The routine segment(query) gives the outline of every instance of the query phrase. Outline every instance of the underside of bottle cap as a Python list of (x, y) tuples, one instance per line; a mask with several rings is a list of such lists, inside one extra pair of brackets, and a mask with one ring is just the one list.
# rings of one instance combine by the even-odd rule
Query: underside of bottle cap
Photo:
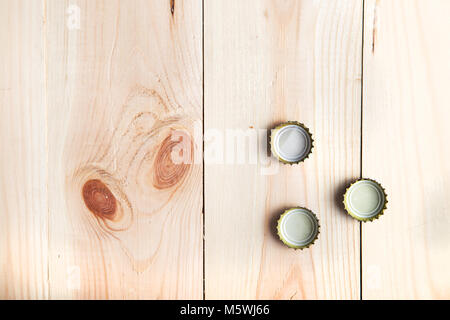
[(299, 122), (291, 121), (279, 125), (272, 130), (270, 140), (272, 153), (282, 162), (288, 164), (295, 164), (304, 161), (311, 154), (313, 146), (313, 139), (309, 129)]
[(387, 207), (387, 196), (385, 190), (379, 183), (374, 180), (368, 179), (360, 179), (351, 184), (347, 189), (344, 198), (344, 205), (347, 212), (350, 215), (354, 218), (363, 222), (372, 221), (379, 218)]
[(281, 241), (289, 247), (296, 249), (303, 249), (312, 245), (318, 237), (320, 227), (319, 222), (315, 214), (306, 208), (297, 207), (295, 208), (287, 209), (279, 218), (277, 227), (278, 235)]

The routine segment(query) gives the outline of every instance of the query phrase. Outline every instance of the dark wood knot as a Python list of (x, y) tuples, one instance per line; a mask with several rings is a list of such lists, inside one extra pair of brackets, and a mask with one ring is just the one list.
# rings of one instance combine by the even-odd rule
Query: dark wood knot
[(101, 180), (97, 179), (87, 180), (82, 189), (82, 193), (84, 201), (87, 207), (92, 213), (98, 217), (110, 220), (114, 220), (116, 214), (117, 208), (117, 203), (116, 199), (112, 193), (109, 189)]

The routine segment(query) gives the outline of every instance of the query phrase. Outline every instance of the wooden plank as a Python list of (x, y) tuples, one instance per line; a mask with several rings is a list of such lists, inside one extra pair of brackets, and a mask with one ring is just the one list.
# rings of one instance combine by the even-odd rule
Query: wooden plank
[[(360, 176), (360, 85), (362, 30), (362, 1), (229, 1), (205, 1), (205, 107), (205, 293), (207, 299), (231, 298), (236, 299), (359, 299), (359, 223), (344, 214), (341, 204), (344, 186), (352, 179)], [(273, 167), (275, 173), (268, 169), (263, 156), (256, 165), (248, 158), (243, 165), (231, 160), (231, 148), (225, 149), (223, 158), (220, 154), (220, 141), (230, 145), (232, 130), (267, 129), (285, 120), (299, 120), (312, 129), (316, 143), (312, 157), (302, 165)], [(308, 207), (318, 215), (322, 226), (319, 240), (309, 250), (297, 251), (284, 247), (275, 234), (275, 223), (283, 208), (300, 205)], [(261, 135), (258, 143), (262, 154), (267, 142)]]
[[(49, 159), (50, 257), (50, 298), (101, 299), (189, 298), (198, 300), (202, 295), (202, 165), (190, 163), (173, 164), (171, 153), (179, 143), (172, 140), (172, 134), (183, 130), (186, 138), (193, 137), (196, 122), (201, 134), (202, 106), (202, 9), (200, 1), (129, 0), (125, 1), (55, 1), (48, 1), (46, 11), (47, 27)], [(186, 152), (202, 149), (201, 141), (186, 141)]]
[(45, 299), (48, 295), (48, 273), (47, 208), (46, 113), (44, 68), (45, 70), (44, 50), (42, 5), (41, 1), (22, 0), (18, 1), (1, 0), (0, 5), (0, 41), (2, 45), (0, 52), (0, 109), (2, 115), (0, 119), (0, 293), (0, 299)]
[(366, 1), (364, 47), (363, 170), (364, 176), (376, 178), (387, 188), (389, 203), (387, 213), (374, 223), (363, 225), (363, 299), (448, 299), (450, 295), (450, 214), (450, 200), (448, 192), (450, 188), (450, 150), (447, 145), (450, 138), (450, 129), (447, 122), (450, 117), (449, 99), (450, 67), (448, 60), (450, 53), (450, 40), (448, 36), (450, 8), (450, 1)]

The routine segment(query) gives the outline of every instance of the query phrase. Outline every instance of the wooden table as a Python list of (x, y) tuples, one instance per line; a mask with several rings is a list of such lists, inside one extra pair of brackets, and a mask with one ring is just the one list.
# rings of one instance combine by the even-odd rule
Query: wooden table
[[(0, 0), (0, 110), (0, 298), (5, 299), (354, 299), (450, 299), (450, 62), (450, 0), (301, 0), (283, 1), (249, 0), (110, 0)], [(267, 130), (286, 120), (299, 120), (312, 130), (316, 144), (312, 156), (299, 166), (280, 165), (267, 155)], [(389, 199), (388, 212), (375, 222), (362, 224), (346, 215), (341, 204), (346, 184), (361, 176), (376, 179), (386, 188)], [(284, 208), (301, 205), (312, 209), (320, 219), (321, 233), (313, 247), (304, 251), (288, 249), (276, 238), (275, 223)], [(183, 156), (182, 163), (173, 163), (173, 154)]]

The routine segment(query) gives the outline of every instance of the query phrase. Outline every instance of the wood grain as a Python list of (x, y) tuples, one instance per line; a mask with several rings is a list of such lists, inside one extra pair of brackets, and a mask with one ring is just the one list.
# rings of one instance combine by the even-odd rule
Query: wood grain
[(447, 34), (450, 27), (450, 3), (446, 1), (366, 1), (364, 47), (363, 174), (378, 180), (386, 187), (390, 201), (387, 213), (375, 223), (365, 224), (363, 228), (363, 299), (448, 299), (450, 295), (450, 231), (450, 200), (448, 191), (450, 187), (450, 150), (447, 145), (450, 138), (450, 129), (447, 122), (450, 117), (449, 99), (450, 67), (448, 60), (450, 53), (450, 39)]
[[(450, 237), (449, 198), (450, 182), (448, 109), (450, 75), (449, 2), (445, 0), (364, 0), (342, 0), (207, 0), (0, 0), (0, 111), (0, 299), (202, 299), (299, 299), (359, 299), (361, 289), (363, 299), (448, 299), (450, 295)], [(286, 120), (299, 120), (312, 130), (315, 142), (312, 156), (300, 165), (286, 167), (267, 155), (267, 130)], [(377, 180), (386, 187), (389, 198), (388, 212), (375, 222), (361, 225), (346, 215), (341, 204), (345, 186), (361, 174)], [(276, 220), (285, 208), (300, 205), (315, 211), (322, 226), (318, 241), (309, 250), (295, 251), (284, 246), (275, 233)], [(202, 121), (204, 121), (205, 172), (202, 165)]]
[[(359, 223), (345, 215), (341, 206), (343, 187), (360, 173), (360, 82), (362, 34), (362, 1), (205, 1), (205, 91), (205, 287), (206, 299), (359, 299)], [(214, 154), (215, 138), (233, 144), (227, 134), (235, 129), (246, 131), (252, 142), (252, 129), (268, 129), (285, 120), (299, 120), (311, 129), (316, 142), (312, 157), (303, 164), (295, 166), (280, 166), (278, 172), (267, 175), (267, 159), (261, 156), (257, 165), (249, 158), (242, 164), (231, 161), (231, 149), (227, 148), (223, 157), (216, 154), (211, 161), (206, 156)], [(275, 234), (275, 223), (284, 208), (299, 205), (308, 207), (318, 215), (321, 223), (321, 232), (318, 242), (309, 250), (295, 251), (284, 246)], [(263, 155), (267, 142), (261, 135), (258, 143)]]
[[(167, 1), (5, 1), (1, 3), (1, 41), (9, 46), (2, 53), (0, 92), (2, 112), (0, 141), (3, 154), (0, 161), (1, 190), (1, 251), (0, 294), (2, 298), (100, 299), (157, 298), (175, 299), (179, 298), (200, 299), (202, 295), (202, 164), (192, 162), (197, 150), (202, 150), (201, 130), (202, 116), (202, 9), (200, 1), (185, 1), (172, 5)], [(200, 140), (194, 137), (196, 131), (200, 131)]]
[(202, 141), (193, 139), (196, 125), (201, 133), (202, 99), (201, 3), (197, 1), (182, 1), (172, 8), (169, 1), (79, 1), (81, 23), (79, 29), (62, 28), (69, 2), (50, 1), (47, 8), (48, 38), (49, 137), (49, 166), (53, 169), (49, 180), (50, 232), (50, 298), (159, 298), (172, 299), (181, 298), (200, 299), (202, 294), (202, 163), (173, 163), (171, 156), (181, 135), (189, 153), (202, 149)]
[(1, 112), (0, 125), (0, 293), (0, 299), (44, 299), (48, 297), (48, 218), (47, 195), (46, 109), (44, 85), (45, 77), (44, 45), (41, 1), (0, 1), (0, 41), (2, 45), (0, 52), (0, 108)]

